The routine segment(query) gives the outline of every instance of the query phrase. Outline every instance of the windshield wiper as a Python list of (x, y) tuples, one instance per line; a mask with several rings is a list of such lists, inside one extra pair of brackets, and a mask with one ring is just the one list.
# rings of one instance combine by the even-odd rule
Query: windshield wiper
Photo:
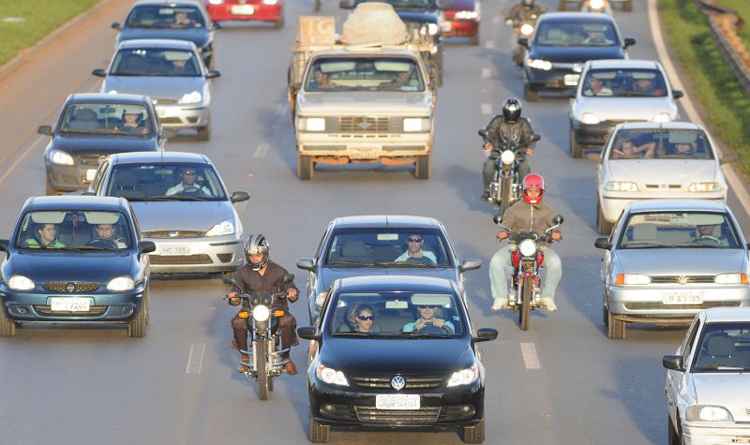
[(379, 267), (394, 267), (417, 268), (435, 268), (438, 266), (434, 264), (416, 263), (407, 261), (399, 262), (391, 261), (386, 262), (375, 262), (374, 264)]
[(402, 333), (402, 336), (405, 336), (411, 338), (429, 338), (433, 339), (438, 338), (449, 338), (453, 336), (454, 334), (439, 335), (431, 334), (422, 334), (417, 332), (419, 331), (414, 331), (416, 332), (406, 333)]
[(78, 246), (78, 247), (67, 250), (86, 251), (112, 251), (113, 249), (95, 246)]
[(150, 201), (205, 201), (211, 198), (204, 198), (192, 196), (181, 196), (175, 195), (173, 196), (160, 196), (154, 197), (147, 199)]
[(373, 267), (377, 264), (373, 262), (364, 262), (353, 260), (338, 259), (332, 262), (327, 263), (328, 266), (342, 266), (365, 267)]
[(344, 336), (346, 337), (351, 336), (364, 337), (368, 337), (372, 336), (371, 333), (363, 332), (338, 332), (333, 335), (335, 336)]

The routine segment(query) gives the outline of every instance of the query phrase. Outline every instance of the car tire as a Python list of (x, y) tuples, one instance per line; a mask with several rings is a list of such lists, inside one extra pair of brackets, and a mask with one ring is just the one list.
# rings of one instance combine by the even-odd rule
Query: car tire
[(668, 432), (668, 445), (682, 445), (683, 442), (678, 432), (675, 428), (673, 423), (669, 415), (667, 416)]
[(578, 143), (575, 135), (575, 131), (571, 127), (569, 131), (569, 150), (572, 157), (577, 159), (582, 158), (582, 148)]
[(524, 97), (527, 102), (535, 102), (539, 100), (539, 93), (535, 90), (528, 84), (528, 83), (524, 85)]
[(312, 179), (314, 170), (314, 164), (313, 157), (304, 155), (298, 154), (297, 159), (297, 175), (300, 180), (308, 180)]
[(475, 425), (462, 428), (461, 434), (461, 438), (464, 443), (473, 444), (480, 444), (484, 442), (485, 438), (485, 423), (484, 418)]
[(284, 26), (284, 17), (282, 14), (278, 20), (274, 22), (274, 28), (277, 29), (282, 29)]
[(430, 178), (431, 174), (431, 154), (426, 154), (428, 155), (418, 156), (415, 163), (415, 167), (414, 174), (415, 178), (422, 180), (426, 180)]
[(144, 295), (141, 307), (137, 314), (132, 318), (128, 324), (128, 336), (132, 338), (141, 338), (145, 337), (149, 318), (149, 295), (147, 291)]
[(327, 443), (330, 439), (330, 426), (322, 424), (316, 421), (311, 414), (309, 419), (308, 432), (308, 440), (313, 443)]
[(210, 140), (211, 131), (210, 130), (210, 126), (206, 126), (202, 127), (198, 127), (197, 132), (197, 140), (200, 141), (206, 141)]
[(602, 308), (602, 321), (603, 325), (607, 330), (609, 326), (609, 313), (607, 307), (603, 305)]
[(6, 315), (5, 308), (0, 307), (0, 337), (14, 337), (16, 333), (16, 323)]
[(597, 214), (596, 219), (597, 229), (600, 234), (609, 235), (613, 228), (613, 224), (607, 221), (603, 214), (599, 200), (597, 198)]
[(55, 189), (50, 183), (48, 178), (46, 181), (46, 195), (59, 195), (63, 193), (59, 189)]
[(623, 321), (616, 318), (612, 313), (607, 310), (607, 314), (608, 320), (607, 324), (608, 330), (608, 338), (615, 340), (625, 339), (626, 327), (626, 323)]

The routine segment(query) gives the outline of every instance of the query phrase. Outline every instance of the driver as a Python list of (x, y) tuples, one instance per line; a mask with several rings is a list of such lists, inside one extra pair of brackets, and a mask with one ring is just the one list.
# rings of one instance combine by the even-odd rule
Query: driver
[(56, 224), (43, 224), (37, 229), (35, 237), (34, 236), (23, 241), (23, 247), (30, 248), (64, 248), (65, 244), (57, 240), (57, 228)]
[(430, 265), (437, 265), (437, 259), (434, 253), (430, 251), (423, 250), (424, 239), (421, 234), (410, 234), (407, 239), (407, 250), (394, 261), (397, 263), (412, 263)]
[(199, 185), (195, 183), (197, 173), (195, 169), (191, 167), (187, 167), (182, 170), (181, 181), (177, 184), (166, 191), (166, 196), (171, 196), (181, 194), (197, 194), (207, 196), (212, 196), (211, 192), (207, 187)]
[(716, 246), (721, 244), (722, 242), (720, 235), (716, 235), (720, 232), (718, 224), (703, 224), (696, 226), (696, 232), (694, 237), (693, 242), (700, 245), (711, 246)]
[(122, 122), (119, 128), (119, 130), (125, 133), (132, 134), (145, 134), (147, 131), (142, 124), (141, 119), (141, 114), (136, 112), (128, 111), (124, 111), (122, 118)]
[(546, 7), (536, 4), (535, 0), (521, 0), (521, 2), (512, 6), (505, 18), (506, 21), (511, 21), (514, 27), (520, 26), (524, 22), (529, 21), (533, 21), (530, 17), (534, 15), (537, 17), (546, 12)]
[(445, 330), (451, 334), (455, 334), (455, 327), (451, 322), (440, 318), (440, 306), (436, 305), (417, 305), (417, 310), (419, 317), (416, 321), (405, 324), (402, 328), (402, 333), (407, 333), (418, 332), (426, 328), (433, 327)]
[(192, 26), (193, 22), (186, 11), (176, 11), (174, 18), (174, 25), (177, 27), (183, 27)]
[(95, 227), (95, 236), (91, 241), (86, 244), (91, 245), (97, 245), (103, 247), (114, 247), (118, 249), (122, 249), (127, 247), (127, 245), (122, 239), (114, 237), (114, 226), (111, 224), (97, 224)]

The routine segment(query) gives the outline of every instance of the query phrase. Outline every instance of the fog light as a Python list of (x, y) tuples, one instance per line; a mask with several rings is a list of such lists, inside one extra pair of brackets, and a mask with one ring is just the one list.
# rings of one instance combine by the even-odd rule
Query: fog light
[(325, 414), (333, 414), (335, 411), (335, 406), (331, 404), (326, 404), (321, 407), (321, 412)]
[(24, 306), (17, 306), (15, 309), (16, 312), (21, 315), (25, 315), (25, 314), (29, 313), (29, 310)]

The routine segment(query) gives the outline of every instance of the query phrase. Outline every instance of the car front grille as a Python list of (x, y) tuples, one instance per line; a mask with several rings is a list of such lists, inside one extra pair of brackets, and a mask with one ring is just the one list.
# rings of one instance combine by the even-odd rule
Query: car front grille
[[(437, 378), (405, 377), (406, 384), (403, 389), (407, 390), (426, 389), (433, 389), (441, 387), (445, 381), (441, 378)], [(391, 384), (391, 377), (386, 378), (378, 377), (352, 377), (351, 379), (354, 384), (360, 388), (375, 389), (392, 389)]]
[(661, 275), (659, 276), (651, 276), (651, 283), (654, 284), (713, 284), (715, 279), (715, 275)]
[(100, 163), (104, 161), (108, 155), (103, 153), (86, 153), (84, 154), (76, 154), (75, 156), (78, 165), (85, 166), (91, 168), (97, 168)]
[(212, 264), (212, 261), (209, 255), (205, 254), (176, 256), (171, 256), (155, 255), (152, 254), (148, 256), (152, 265), (201, 265)]
[(377, 117), (355, 116), (348, 116), (338, 118), (338, 128), (339, 132), (348, 133), (385, 133), (390, 131), (389, 117)]
[(699, 310), (718, 307), (738, 307), (741, 303), (738, 301), (725, 302), (717, 301), (712, 301), (699, 304), (665, 304), (661, 302), (638, 302), (624, 303), (625, 308), (629, 310)]
[(682, 185), (680, 184), (644, 184), (645, 188), (649, 190), (680, 190), (682, 189)]
[(57, 311), (52, 311), (50, 305), (33, 305), (34, 310), (41, 316), (48, 316), (52, 317), (61, 316), (88, 317), (95, 317), (103, 315), (108, 310), (108, 305), (91, 305), (88, 312), (83, 312)]
[(160, 118), (160, 122), (163, 124), (181, 124), (182, 122), (180, 118), (176, 117), (167, 117), (163, 118)]
[(143, 232), (143, 236), (147, 238), (160, 239), (170, 239), (193, 238), (199, 238), (204, 237), (206, 232), (202, 231), (192, 230), (177, 230), (173, 231), (163, 230), (156, 231), (151, 231)]
[(367, 424), (408, 425), (429, 425), (437, 422), (441, 412), (441, 407), (426, 407), (415, 410), (379, 410), (374, 407), (366, 406), (355, 406), (355, 411), (358, 421)]
[(90, 293), (96, 291), (101, 285), (100, 283), (90, 282), (55, 281), (43, 283), (43, 287), (48, 291), (58, 293)]

